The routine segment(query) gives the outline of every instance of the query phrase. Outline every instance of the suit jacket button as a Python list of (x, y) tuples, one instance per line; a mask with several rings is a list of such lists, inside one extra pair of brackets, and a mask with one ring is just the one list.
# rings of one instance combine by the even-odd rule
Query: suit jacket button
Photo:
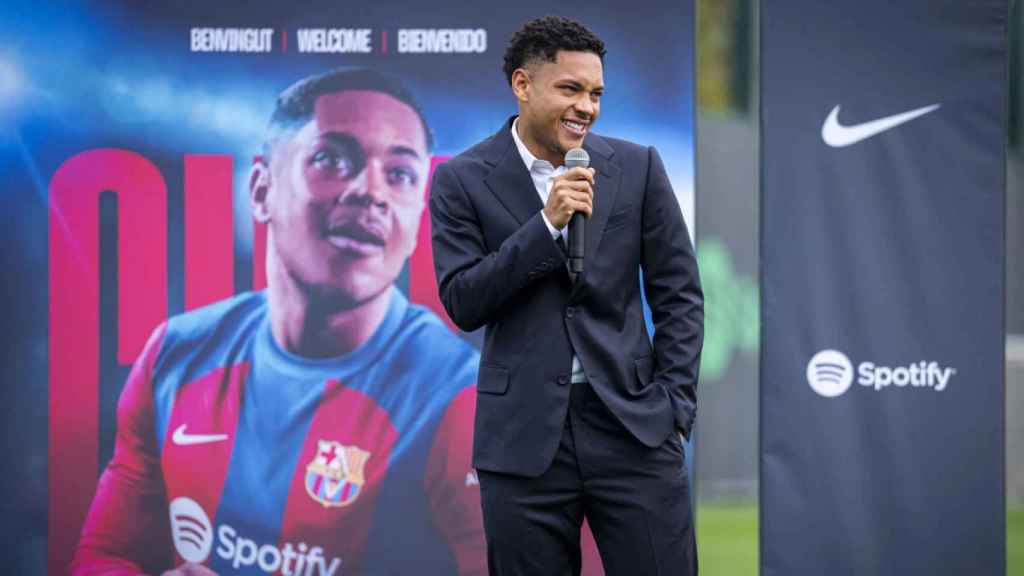
[(566, 310), (566, 318), (571, 320), (574, 316), (575, 312), (575, 308), (573, 307), (568, 307)]
[(566, 376), (560, 376), (556, 379), (559, 385), (564, 385), (568, 384), (569, 380), (570, 379)]

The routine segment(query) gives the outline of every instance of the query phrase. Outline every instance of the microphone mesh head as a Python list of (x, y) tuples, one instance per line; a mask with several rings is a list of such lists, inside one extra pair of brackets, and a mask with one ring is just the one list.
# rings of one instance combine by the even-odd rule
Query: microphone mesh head
[(577, 147), (569, 150), (565, 156), (564, 163), (567, 169), (570, 169), (576, 167), (589, 167), (590, 161), (589, 153), (582, 148)]

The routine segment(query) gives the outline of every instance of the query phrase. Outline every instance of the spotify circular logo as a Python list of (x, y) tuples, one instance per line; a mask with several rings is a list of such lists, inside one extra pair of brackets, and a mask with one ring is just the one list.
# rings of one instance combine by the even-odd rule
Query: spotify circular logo
[(188, 562), (201, 563), (205, 561), (210, 553), (213, 541), (213, 530), (207, 515), (198, 503), (188, 497), (179, 497), (170, 502), (170, 517), (173, 541), (179, 556)]
[(836, 397), (846, 392), (852, 383), (853, 379), (853, 369), (849, 359), (844, 353), (829, 349), (820, 351), (812, 357), (806, 368), (806, 377), (811, 388), (820, 395), (826, 397)]

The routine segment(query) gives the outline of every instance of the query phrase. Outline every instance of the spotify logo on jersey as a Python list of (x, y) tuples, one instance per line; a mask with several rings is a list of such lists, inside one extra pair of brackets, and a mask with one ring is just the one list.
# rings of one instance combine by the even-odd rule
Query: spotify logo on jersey
[[(173, 543), (178, 555), (186, 562), (202, 564), (215, 552), (214, 563), (218, 557), (223, 560), (222, 564), (230, 564), (233, 573), (254, 568), (268, 574), (282, 574), (300, 576), (338, 576), (342, 561), (341, 557), (326, 557), (322, 547), (301, 542), (286, 542), (282, 545), (261, 543), (243, 536), (232, 526), (221, 523), (215, 529), (203, 508), (195, 501), (187, 497), (178, 497), (171, 502), (169, 508)], [(213, 550), (215, 532), (217, 547)]]
[(188, 562), (201, 563), (205, 561), (209, 555), (213, 544), (213, 531), (208, 517), (200, 505), (190, 498), (180, 497), (172, 501), (169, 508), (172, 538), (176, 550), (179, 556)]

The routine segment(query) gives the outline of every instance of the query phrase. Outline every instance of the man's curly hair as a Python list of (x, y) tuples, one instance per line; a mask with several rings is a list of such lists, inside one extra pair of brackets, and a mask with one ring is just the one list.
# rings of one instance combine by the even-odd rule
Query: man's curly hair
[(503, 69), (511, 86), (513, 71), (528, 65), (531, 61), (540, 60), (550, 62), (556, 62), (556, 55), (559, 50), (569, 51), (590, 52), (595, 54), (603, 61), (606, 52), (603, 41), (587, 28), (578, 22), (567, 18), (549, 15), (529, 21), (513, 35), (505, 52)]

